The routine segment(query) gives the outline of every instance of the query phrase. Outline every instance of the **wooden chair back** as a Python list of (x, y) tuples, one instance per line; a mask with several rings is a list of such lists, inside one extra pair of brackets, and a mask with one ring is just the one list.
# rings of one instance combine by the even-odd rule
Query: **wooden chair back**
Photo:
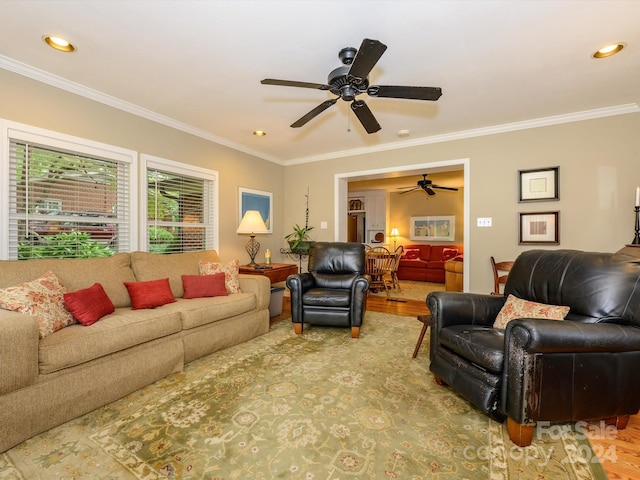
[(502, 295), (503, 293), (501, 290), (500, 286), (505, 284), (507, 280), (510, 271), (514, 263), (513, 261), (506, 261), (496, 262), (493, 256), (490, 257), (494, 278), (494, 291), (490, 293), (493, 295)]

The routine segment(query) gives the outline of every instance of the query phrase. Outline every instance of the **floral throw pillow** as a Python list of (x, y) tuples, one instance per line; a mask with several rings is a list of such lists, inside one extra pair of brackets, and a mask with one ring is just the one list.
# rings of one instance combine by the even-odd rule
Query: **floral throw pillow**
[(450, 260), (454, 258), (458, 255), (458, 249), (446, 248), (442, 250), (442, 261), (446, 261)]
[(404, 259), (411, 260), (415, 260), (420, 259), (420, 250), (418, 249), (406, 249), (404, 255)]
[(493, 326), (495, 328), (504, 329), (511, 320), (519, 318), (534, 318), (556, 320), (563, 320), (571, 308), (567, 306), (561, 306), (549, 305), (521, 299), (509, 294), (505, 303), (495, 319)]
[(43, 338), (65, 327), (74, 323), (74, 319), (70, 312), (65, 308), (64, 299), (64, 287), (56, 275), (52, 272), (47, 272), (46, 274), (35, 280), (0, 290), (0, 308), (35, 316), (39, 324), (39, 337)]
[(235, 260), (225, 263), (221, 263), (201, 261), (199, 263), (199, 269), (200, 275), (210, 275), (218, 273), (224, 273), (225, 279), (225, 288), (229, 294), (241, 293), (238, 276), (239, 274), (239, 260)]

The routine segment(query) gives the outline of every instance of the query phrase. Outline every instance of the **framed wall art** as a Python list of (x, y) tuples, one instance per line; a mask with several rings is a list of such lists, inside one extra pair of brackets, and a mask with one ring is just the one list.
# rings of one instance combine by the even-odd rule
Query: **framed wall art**
[(559, 245), (559, 211), (543, 212), (519, 213), (519, 245)]
[(518, 180), (519, 202), (559, 200), (559, 166), (539, 169), (523, 170), (518, 170)]
[(410, 240), (436, 241), (455, 241), (455, 216), (424, 216), (422, 217), (410, 217)]
[(247, 210), (255, 210), (259, 211), (267, 227), (268, 233), (273, 233), (273, 227), (272, 223), (273, 215), (273, 194), (270, 192), (255, 190), (242, 187), (238, 187), (239, 197), (238, 225), (241, 222), (243, 217)]

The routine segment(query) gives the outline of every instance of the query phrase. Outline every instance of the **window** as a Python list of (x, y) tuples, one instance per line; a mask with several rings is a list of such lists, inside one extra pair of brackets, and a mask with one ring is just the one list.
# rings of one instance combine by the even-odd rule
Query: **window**
[(146, 202), (147, 222), (144, 234), (148, 251), (155, 253), (173, 253), (217, 248), (215, 223), (217, 199), (216, 172), (149, 156), (143, 154), (142, 159), (146, 167)]
[(8, 179), (3, 181), (3, 205), (8, 205), (8, 230), (8, 248), (2, 252), (2, 258), (23, 259), (46, 257), (81, 257), (108, 256), (120, 251), (129, 251), (132, 245), (131, 190), (131, 176), (133, 152), (33, 128), (26, 127), (4, 129), (8, 143)]

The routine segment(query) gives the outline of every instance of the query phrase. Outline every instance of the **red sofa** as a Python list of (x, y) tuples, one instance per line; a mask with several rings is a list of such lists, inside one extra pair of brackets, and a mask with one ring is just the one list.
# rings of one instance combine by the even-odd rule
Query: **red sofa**
[(463, 247), (460, 245), (440, 245), (418, 244), (404, 245), (404, 253), (399, 263), (397, 274), (399, 280), (414, 280), (441, 283), (445, 283), (445, 276), (444, 261), (463, 255)]

